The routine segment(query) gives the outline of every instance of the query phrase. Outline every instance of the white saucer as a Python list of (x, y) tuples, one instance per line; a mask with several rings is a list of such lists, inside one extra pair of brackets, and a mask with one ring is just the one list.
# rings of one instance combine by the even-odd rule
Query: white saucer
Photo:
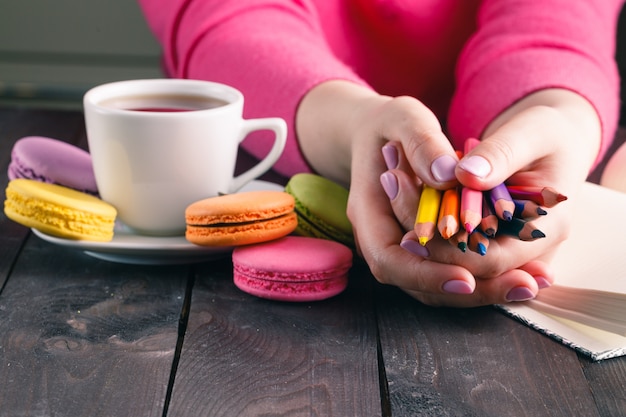
[[(135, 234), (122, 224), (116, 222), (114, 237), (110, 242), (102, 242), (67, 239), (46, 234), (36, 229), (32, 229), (33, 233), (45, 241), (62, 246), (82, 250), (87, 254), (96, 258), (114, 262), (134, 264), (154, 265), (196, 263), (223, 257), (232, 251), (232, 247), (214, 247), (198, 246), (187, 241), (184, 236), (162, 237), (155, 237)], [(240, 191), (263, 190), (284, 190), (281, 185), (265, 181), (256, 180), (243, 187)]]

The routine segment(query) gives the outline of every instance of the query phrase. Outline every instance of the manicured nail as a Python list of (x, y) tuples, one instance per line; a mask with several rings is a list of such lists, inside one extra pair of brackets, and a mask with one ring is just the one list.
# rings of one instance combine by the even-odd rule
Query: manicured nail
[(458, 161), (450, 155), (444, 155), (439, 157), (434, 160), (431, 166), (431, 172), (433, 176), (437, 181), (446, 182), (455, 179), (455, 175), (454, 171)]
[(386, 145), (382, 147), (382, 152), (384, 160), (388, 169), (393, 169), (397, 168), (399, 163), (398, 156), (398, 152), (395, 146), (390, 145)]
[(484, 158), (480, 156), (472, 156), (463, 159), (462, 158), (458, 165), (464, 170), (477, 177), (483, 178), (489, 174), (491, 170), (491, 167), (488, 161)]
[(381, 184), (385, 192), (390, 200), (394, 200), (397, 195), (399, 190), (398, 182), (396, 176), (388, 171), (381, 174), (380, 179)]
[(547, 288), (551, 286), (551, 284), (545, 277), (539, 276), (535, 276), (532, 278), (534, 278), (537, 283), (537, 284), (540, 289)]
[(526, 287), (516, 287), (511, 289), (506, 296), (506, 301), (524, 301), (529, 300), (535, 298), (535, 296), (531, 290)]
[(401, 247), (411, 253), (421, 257), (427, 257), (430, 255), (429, 250), (418, 242), (414, 240), (410, 239), (405, 239), (400, 244)]
[(451, 280), (446, 282), (445, 282), (442, 288), (446, 293), (457, 294), (472, 294), (474, 290), (467, 282), (460, 280)]

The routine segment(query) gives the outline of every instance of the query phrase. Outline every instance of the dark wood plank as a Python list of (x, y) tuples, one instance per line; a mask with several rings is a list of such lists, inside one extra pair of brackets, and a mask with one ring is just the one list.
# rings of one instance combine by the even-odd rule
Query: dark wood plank
[(418, 303), (396, 289), (384, 287), (376, 291), (382, 354), (389, 388), (390, 407), (392, 416), (565, 416), (582, 415), (591, 417), (600, 415), (577, 356), (575, 352), (488, 307), (473, 309), (457, 309), (431, 308)]
[(626, 412), (626, 357), (610, 359), (599, 363), (593, 363), (581, 358), (585, 375), (590, 385), (592, 393), (598, 405), (599, 412), (601, 416), (624, 416)]
[(371, 303), (371, 293), (363, 281), (368, 279), (361, 268), (355, 268), (349, 289), (335, 298), (317, 303), (292, 304), (262, 300), (241, 292), (233, 285), (230, 259), (199, 269), (194, 287), (190, 314), (168, 416), (294, 416), (380, 416), (379, 381), (378, 377), (375, 318)]
[(162, 416), (177, 340), (179, 320), (184, 301), (189, 268), (124, 265), (97, 260), (80, 252), (54, 246), (31, 234), (0, 297), (0, 412), (0, 416), (55, 415), (76, 416)]

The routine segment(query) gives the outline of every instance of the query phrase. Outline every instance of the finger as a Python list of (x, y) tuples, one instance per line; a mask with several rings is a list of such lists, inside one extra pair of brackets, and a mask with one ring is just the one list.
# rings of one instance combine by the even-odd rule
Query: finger
[[(461, 159), (456, 169), (456, 175), (462, 184), (469, 187), (482, 190), (490, 189), (510, 178), (514, 174), (520, 171), (526, 171), (535, 165), (544, 158), (560, 152), (561, 146), (558, 139), (564, 134), (558, 131), (553, 131), (552, 126), (557, 125), (550, 117), (554, 117), (554, 112), (547, 112), (541, 109), (532, 108), (522, 112), (481, 141), (479, 145), (465, 155)], [(558, 178), (558, 173), (555, 166), (552, 172), (543, 172), (554, 178)], [(549, 178), (543, 178), (544, 183)]]
[(433, 113), (422, 103), (412, 97), (398, 97), (388, 103), (390, 113), (396, 115), (397, 123), (391, 124), (383, 134), (388, 140), (399, 142), (412, 172), (429, 185), (435, 188), (442, 189), (449, 188), (456, 185), (457, 181), (454, 172), (458, 159), (447, 137), (443, 134), (439, 122)]
[(395, 169), (383, 173), (380, 178), (381, 184), (385, 190), (390, 202), (395, 217), (402, 226), (403, 230), (407, 231), (412, 229), (416, 218), (416, 210), (419, 198), (419, 190), (415, 178), (411, 177), (401, 170)]
[(476, 280), (476, 286), (472, 294), (455, 294), (428, 292), (404, 288), (407, 293), (427, 305), (436, 306), (471, 307), (498, 304), (504, 304), (512, 302), (524, 301), (535, 298), (539, 290), (537, 283), (532, 276), (526, 271), (522, 269), (516, 269), (507, 271), (495, 279), (491, 280)]

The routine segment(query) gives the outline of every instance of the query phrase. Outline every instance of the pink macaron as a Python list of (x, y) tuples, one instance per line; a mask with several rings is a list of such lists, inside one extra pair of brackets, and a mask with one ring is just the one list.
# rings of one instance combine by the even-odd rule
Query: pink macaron
[(303, 302), (323, 300), (341, 293), (346, 288), (348, 281), (348, 272), (352, 264), (352, 251), (346, 246), (337, 242), (317, 238), (294, 236), (287, 236), (277, 240), (253, 245), (237, 247), (233, 252), (234, 283), (240, 290), (262, 298), (281, 301)]
[(52, 138), (37, 136), (30, 136), (19, 139), (14, 145), (11, 154), (11, 162), (8, 168), (8, 176), (10, 180), (21, 178), (60, 185), (79, 191), (95, 195), (98, 191), (93, 170), (91, 157), (89, 153), (82, 149), (68, 143)]

